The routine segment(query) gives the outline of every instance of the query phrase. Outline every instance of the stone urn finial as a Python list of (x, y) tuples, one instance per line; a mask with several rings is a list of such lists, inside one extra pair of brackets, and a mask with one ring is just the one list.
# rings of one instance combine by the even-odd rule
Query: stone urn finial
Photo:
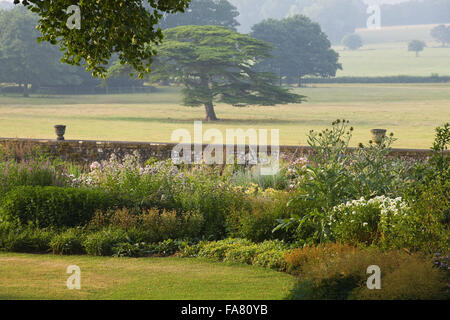
[(64, 125), (56, 125), (54, 126), (58, 141), (63, 141), (65, 140), (64, 135), (66, 130), (66, 126)]
[(373, 137), (373, 141), (378, 145), (380, 145), (383, 141), (383, 140), (386, 136), (387, 130), (385, 129), (372, 129), (371, 132)]

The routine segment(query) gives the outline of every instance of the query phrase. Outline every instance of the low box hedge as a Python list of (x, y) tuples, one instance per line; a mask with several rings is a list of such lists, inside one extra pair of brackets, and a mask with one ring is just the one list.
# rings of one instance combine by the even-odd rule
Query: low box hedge
[(30, 223), (39, 228), (56, 227), (73, 227), (86, 225), (94, 215), (97, 210), (105, 210), (110, 209), (120, 204), (120, 200), (108, 193), (99, 189), (94, 189), (32, 186), (22, 186), (14, 189), (5, 195), (0, 208), (0, 217), (3, 222), (17, 223), (20, 225), (28, 225)]

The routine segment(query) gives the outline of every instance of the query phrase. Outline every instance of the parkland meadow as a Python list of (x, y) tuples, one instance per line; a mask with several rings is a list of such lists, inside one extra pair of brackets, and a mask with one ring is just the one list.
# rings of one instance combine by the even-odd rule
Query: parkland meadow
[[(388, 26), (383, 26), (379, 29), (370, 29), (364, 28), (356, 29), (355, 33), (356, 33), (362, 37), (364, 43), (369, 44), (377, 44), (389, 42), (406, 42), (417, 39), (427, 42), (431, 42), (436, 40), (431, 36), (431, 30), (440, 24), (419, 24), (417, 25), (410, 25)], [(443, 25), (449, 26), (449, 24), (445, 24)]]
[[(397, 148), (429, 148), (433, 140), (434, 128), (440, 125), (450, 118), (450, 84), (323, 84), (293, 90), (308, 97), (308, 101), (301, 104), (291, 104), (282, 106), (264, 107), (255, 106), (238, 108), (222, 104), (216, 105), (216, 111), (220, 121), (203, 124), (203, 129), (216, 128), (225, 133), (225, 129), (280, 129), (280, 143), (286, 145), (306, 145), (306, 133), (313, 129), (321, 129), (337, 118), (349, 119), (355, 128), (352, 145), (371, 140), (370, 129), (377, 128), (384, 128), (395, 133), (398, 139), (393, 146)], [(161, 87), (155, 93), (143, 94), (95, 95), (33, 95), (29, 98), (24, 98), (18, 95), (6, 94), (0, 95), (0, 137), (51, 139), (55, 138), (53, 126), (57, 124), (67, 124), (66, 139), (118, 140), (123, 141), (171, 142), (172, 131), (183, 128), (193, 131), (193, 121), (204, 119), (204, 108), (183, 107), (181, 92), (177, 87)]]
[(429, 77), (435, 74), (442, 76), (450, 76), (450, 47), (441, 47), (438, 43), (432, 42), (428, 42), (426, 47), (417, 58), (414, 52), (408, 51), (408, 42), (388, 42), (375, 44), (365, 43), (359, 50), (347, 50), (339, 45), (335, 50), (340, 54), (340, 64), (341, 62), (344, 70), (338, 70), (337, 77), (380, 77), (401, 75), (404, 76), (414, 76)]
[[(450, 47), (444, 47), (431, 37), (431, 30), (437, 26), (436, 24), (429, 24), (427, 25), (411, 25), (383, 27), (379, 29), (357, 29), (355, 33), (361, 37), (364, 46), (357, 50), (347, 50), (342, 46), (335, 46), (334, 48), (339, 54), (343, 69), (337, 72), (337, 77), (369, 77), (392, 76), (402, 75), (407, 76), (421, 76), (428, 77), (433, 74), (437, 74), (441, 76), (450, 76)], [(424, 41), (428, 46), (421, 52), (419, 57), (416, 57), (414, 52), (408, 52), (408, 43), (413, 40), (417, 40)]]

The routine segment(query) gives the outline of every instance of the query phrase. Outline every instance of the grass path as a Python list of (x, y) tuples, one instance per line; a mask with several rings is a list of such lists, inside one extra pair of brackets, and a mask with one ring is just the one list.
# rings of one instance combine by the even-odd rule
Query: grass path
[[(7, 299), (127, 299), (162, 300), (274, 300), (283, 299), (294, 285), (296, 279), (285, 274), (252, 266), (218, 263), (197, 259), (171, 258), (144, 258), (140, 259), (81, 256), (66, 256), (0, 253), (0, 300)], [(66, 281), (70, 275), (65, 273), (68, 265), (78, 265), (81, 270), (81, 290), (67, 290)]]

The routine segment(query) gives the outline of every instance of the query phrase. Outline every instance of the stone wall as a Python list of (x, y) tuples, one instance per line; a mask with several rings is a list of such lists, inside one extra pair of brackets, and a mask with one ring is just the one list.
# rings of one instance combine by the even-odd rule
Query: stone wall
[[(127, 142), (119, 141), (106, 141), (72, 140), (61, 141), (53, 140), (29, 139), (20, 139), (0, 138), (0, 145), (8, 145), (8, 148), (15, 149), (19, 151), (37, 147), (58, 156), (62, 159), (82, 163), (89, 163), (94, 161), (107, 160), (114, 154), (120, 158), (128, 154), (132, 154), (137, 151), (143, 161), (153, 158), (162, 160), (169, 159), (176, 144), (170, 143)], [(393, 149), (391, 153), (392, 157), (397, 157), (416, 160), (423, 160), (428, 158), (431, 154), (431, 150), (411, 149)], [(280, 154), (289, 159), (293, 159), (310, 155), (312, 151), (310, 147), (298, 146), (280, 146)], [(193, 151), (195, 146), (190, 146)], [(247, 145), (246, 152), (250, 149)], [(207, 147), (204, 144), (203, 150)], [(238, 152), (235, 147), (235, 154)], [(267, 152), (270, 154), (270, 147)]]

